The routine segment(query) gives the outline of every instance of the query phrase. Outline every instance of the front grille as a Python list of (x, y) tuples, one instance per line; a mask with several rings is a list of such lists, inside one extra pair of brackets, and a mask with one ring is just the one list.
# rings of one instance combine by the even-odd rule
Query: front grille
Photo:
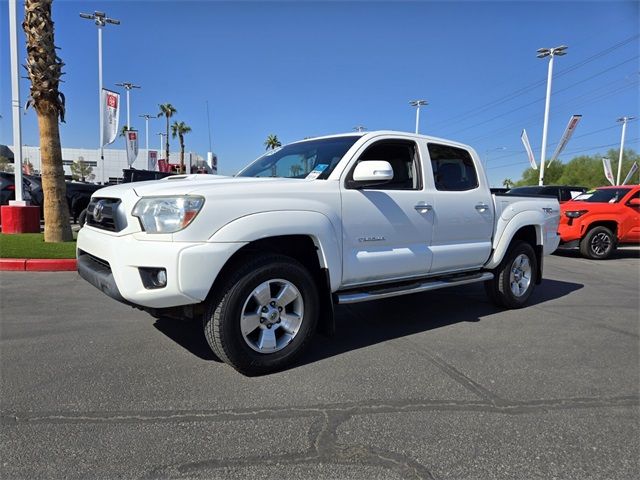
[(114, 232), (118, 232), (126, 228), (126, 220), (125, 216), (121, 211), (121, 202), (119, 199), (107, 198), (92, 198), (87, 208), (86, 224), (91, 226), (97, 228)]
[(107, 273), (111, 273), (111, 268), (109, 263), (105, 260), (90, 254), (82, 250), (78, 250), (78, 257), (84, 259), (88, 260), (93, 266), (94, 270), (101, 271)]

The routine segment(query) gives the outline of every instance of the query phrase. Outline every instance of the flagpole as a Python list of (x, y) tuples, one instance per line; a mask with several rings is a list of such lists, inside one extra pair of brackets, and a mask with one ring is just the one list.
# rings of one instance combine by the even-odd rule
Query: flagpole
[(103, 186), (105, 183), (105, 173), (104, 150), (104, 125), (103, 92), (103, 79), (102, 56), (102, 32), (103, 26), (98, 23), (98, 52), (99, 74), (99, 98), (100, 134), (100, 155), (102, 170), (101, 176)]
[(20, 104), (20, 91), (19, 78), (18, 55), (17, 14), (17, 9), (16, 0), (9, 0), (10, 43), (11, 74), (12, 96), (13, 144), (14, 164), (14, 172), (15, 200), (10, 202), (13, 205), (26, 205), (23, 199), (22, 160), (22, 142), (21, 127)]

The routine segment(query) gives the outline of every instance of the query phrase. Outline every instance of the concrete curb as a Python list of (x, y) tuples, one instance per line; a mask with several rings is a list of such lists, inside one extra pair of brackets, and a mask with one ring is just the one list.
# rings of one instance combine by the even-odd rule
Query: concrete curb
[(77, 271), (77, 263), (76, 259), (22, 259), (0, 258), (0, 271), (38, 271), (42, 272), (61, 271)]

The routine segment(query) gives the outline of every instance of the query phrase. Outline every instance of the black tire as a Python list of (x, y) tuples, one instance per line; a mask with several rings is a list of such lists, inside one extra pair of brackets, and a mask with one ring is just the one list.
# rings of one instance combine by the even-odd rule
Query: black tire
[(83, 227), (86, 222), (87, 211), (86, 207), (80, 214), (78, 218), (78, 223), (80, 227)]
[[(537, 259), (533, 247), (528, 243), (521, 241), (516, 241), (509, 249), (502, 262), (494, 271), (494, 279), (485, 282), (485, 290), (490, 300), (497, 305), (511, 309), (516, 309), (524, 307), (534, 289), (537, 278)], [(521, 261), (526, 258), (526, 265)], [(513, 292), (520, 289), (519, 293)]]
[[(312, 276), (304, 266), (292, 258), (281, 255), (270, 254), (251, 258), (228, 277), (220, 289), (216, 289), (208, 303), (203, 320), (204, 333), (208, 343), (216, 356), (244, 375), (259, 375), (274, 372), (290, 365), (305, 350), (315, 332), (318, 319), (319, 305), (318, 289)], [(278, 294), (275, 290), (281, 285), (293, 285), (297, 295), (294, 301), (281, 307), (272, 303), (258, 302), (254, 292), (266, 284), (271, 292), (270, 297), (273, 301)], [(241, 326), (241, 317), (248, 312), (245, 318), (254, 315), (260, 316), (260, 324), (248, 334), (243, 333)], [(286, 316), (292, 316), (300, 321), (296, 334), (287, 330), (288, 322)], [(266, 336), (277, 340), (281, 344), (264, 348)], [(302, 314), (288, 311), (293, 304), (298, 306), (302, 305)], [(268, 314), (262, 314), (266, 309), (270, 309)], [(276, 320), (268, 315), (278, 315)], [(273, 352), (265, 351), (269, 348), (274, 348)], [(281, 322), (281, 313), (285, 319)], [(279, 313), (273, 309), (281, 309)], [(271, 332), (264, 331), (267, 327)]]
[(596, 226), (588, 231), (586, 235), (580, 240), (580, 252), (583, 257), (596, 260), (601, 260), (609, 258), (612, 255), (616, 248), (616, 239), (611, 230), (603, 226)]

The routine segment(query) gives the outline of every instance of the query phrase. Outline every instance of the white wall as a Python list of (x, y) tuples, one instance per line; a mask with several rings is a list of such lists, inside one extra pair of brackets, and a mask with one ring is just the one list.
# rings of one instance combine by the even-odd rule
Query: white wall
[[(100, 160), (100, 151), (97, 149), (75, 148), (62, 148), (62, 153), (63, 161), (77, 161), (81, 156), (85, 162), (96, 162), (96, 166), (93, 166), (94, 182), (102, 184), (103, 180), (108, 181), (109, 177), (122, 177), (122, 170), (128, 168), (126, 152), (124, 149), (104, 149), (104, 169)], [(41, 171), (41, 163), (40, 148), (37, 146), (23, 146), (22, 156), (24, 161), (30, 161), (36, 170)], [(137, 169), (147, 169), (147, 151), (144, 149), (140, 149), (136, 160), (132, 166)], [(194, 164), (199, 163), (206, 163), (202, 157), (193, 152), (185, 152), (185, 163), (189, 172), (190, 163)], [(171, 163), (179, 163), (180, 153), (171, 151), (170, 156)], [(64, 165), (65, 175), (71, 175), (71, 171), (70, 166)], [(164, 157), (163, 153), (159, 152), (158, 158)], [(13, 151), (13, 146), (8, 147)]]

